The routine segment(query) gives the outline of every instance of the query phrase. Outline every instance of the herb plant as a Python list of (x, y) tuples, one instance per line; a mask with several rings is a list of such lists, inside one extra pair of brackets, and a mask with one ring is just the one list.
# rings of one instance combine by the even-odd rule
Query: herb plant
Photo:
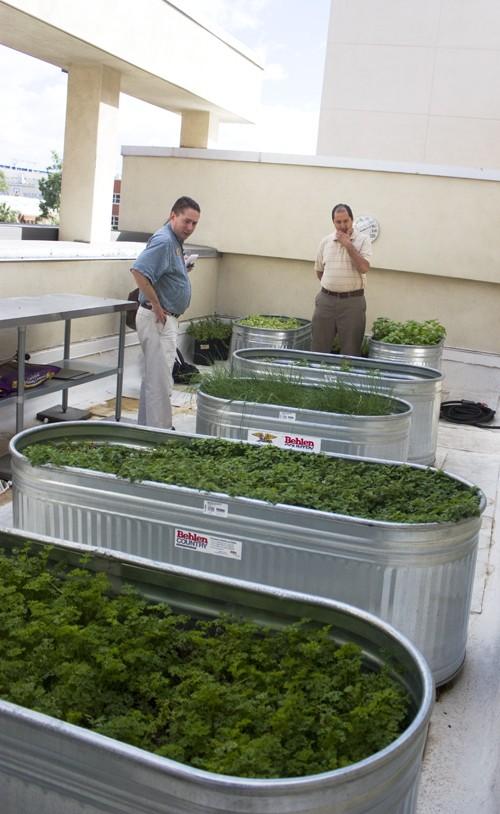
[(258, 446), (219, 439), (183, 439), (179, 437), (150, 450), (115, 444), (97, 443), (90, 441), (32, 444), (23, 451), (33, 465), (70, 466), (111, 473), (120, 478), (139, 481), (153, 481), (235, 496), (244, 496), (269, 502), (293, 505), (351, 516), (401, 523), (454, 522), (480, 514), (480, 491), (451, 477), (441, 470), (415, 468), (409, 465), (360, 461), (279, 449), (273, 446)]
[(376, 672), (364, 666), (361, 648), (351, 643), (336, 645), (329, 627), (314, 628), (305, 621), (277, 630), (227, 616), (202, 620), (174, 613), (168, 605), (149, 603), (129, 586), (114, 596), (106, 575), (51, 562), (49, 547), (36, 555), (26, 548), (10, 555), (0, 553), (0, 695), (4, 699), (201, 769), (232, 776), (273, 778), (300, 776), (337, 769), (359, 761), (389, 745), (409, 723), (409, 697), (385, 667)]
[(373, 379), (372, 387), (369, 391), (362, 390), (351, 384), (341, 381), (316, 385), (304, 385), (299, 378), (284, 372), (269, 373), (264, 377), (250, 376), (242, 378), (222, 369), (206, 375), (200, 385), (200, 391), (208, 395), (228, 400), (270, 404), (325, 412), (365, 416), (379, 416), (401, 411), (400, 405), (388, 396), (378, 392), (376, 378)]
[(274, 330), (287, 330), (299, 328), (304, 324), (298, 319), (289, 317), (268, 315), (250, 315), (242, 319), (238, 320), (237, 325)]
[(409, 320), (405, 322), (397, 322), (384, 317), (380, 317), (374, 321), (372, 328), (372, 339), (393, 344), (416, 345), (434, 345), (439, 343), (446, 335), (446, 331), (443, 325), (434, 319), (421, 322), (413, 320)]
[(190, 322), (187, 328), (186, 333), (190, 336), (199, 341), (204, 341), (212, 339), (216, 339), (229, 342), (232, 334), (232, 323), (223, 321), (215, 317), (211, 317), (191, 322)]

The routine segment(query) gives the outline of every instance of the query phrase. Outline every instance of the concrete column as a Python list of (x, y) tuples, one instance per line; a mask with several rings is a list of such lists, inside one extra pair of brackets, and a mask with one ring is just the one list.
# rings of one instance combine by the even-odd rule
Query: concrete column
[(118, 113), (121, 76), (119, 72), (101, 65), (73, 65), (69, 70), (61, 198), (59, 239), (93, 242), (110, 241), (113, 184), (115, 173), (118, 142)]
[(180, 147), (200, 148), (204, 149), (215, 144), (217, 139), (218, 121), (214, 114), (207, 111), (183, 111), (182, 116), (180, 140)]

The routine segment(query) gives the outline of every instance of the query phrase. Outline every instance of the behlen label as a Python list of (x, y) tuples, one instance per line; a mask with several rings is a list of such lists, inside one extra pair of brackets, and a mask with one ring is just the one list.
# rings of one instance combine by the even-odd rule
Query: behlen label
[(308, 436), (296, 432), (284, 433), (272, 432), (267, 430), (253, 429), (249, 429), (247, 433), (247, 440), (255, 444), (262, 445), (272, 445), (284, 449), (290, 449), (316, 453), (321, 452), (321, 438)]
[(188, 529), (175, 528), (175, 547), (189, 550), (201, 553), (241, 560), (242, 556), (242, 545), (240, 541), (231, 540), (226, 538), (222, 538)]

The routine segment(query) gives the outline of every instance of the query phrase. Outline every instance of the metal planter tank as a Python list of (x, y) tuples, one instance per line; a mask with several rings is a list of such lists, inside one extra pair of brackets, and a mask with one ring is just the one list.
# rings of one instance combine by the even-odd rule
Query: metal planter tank
[[(401, 735), (387, 747), (364, 760), (338, 770), (295, 778), (251, 779), (220, 775), (173, 761), (26, 708), (0, 700), (0, 779), (3, 814), (139, 814), (243, 814), (375, 814), (415, 814), (423, 750), (435, 692), (429, 668), (418, 650), (397, 631), (367, 613), (329, 600), (241, 583), (156, 563), (154, 568), (146, 561), (37, 536), (33, 546), (54, 545), (51, 558), (82, 567), (79, 560), (83, 552), (91, 555), (84, 568), (108, 573), (117, 589), (122, 583), (132, 583), (140, 592), (156, 601), (166, 601), (177, 611), (208, 617), (227, 611), (266, 624), (280, 626), (306, 618), (319, 625), (330, 624), (337, 642), (351, 641), (361, 646), (366, 666), (376, 668), (390, 659), (392, 677), (410, 694), (409, 723)], [(24, 534), (0, 532), (0, 547), (7, 550), (25, 544)]]
[(396, 362), (432, 368), (441, 371), (442, 357), (444, 345), (444, 340), (434, 345), (400, 345), (370, 338), (368, 342), (368, 354), (370, 358)]
[(254, 443), (269, 443), (283, 448), (403, 461), (407, 460), (408, 455), (412, 408), (410, 403), (390, 398), (392, 413), (380, 416), (362, 416), (327, 412), (262, 403), (230, 400), (209, 395), (203, 392), (203, 382), (197, 393), (196, 433)]
[[(281, 348), (310, 349), (312, 337), (312, 324), (310, 320), (297, 318), (300, 327), (285, 329), (273, 329), (243, 325), (237, 319), (233, 324), (233, 331), (231, 340), (230, 353), (241, 348), (264, 347)], [(262, 315), (272, 317), (276, 319), (276, 315)]]
[(408, 458), (409, 462), (433, 465), (435, 459), (437, 442), (443, 374), (437, 370), (400, 362), (316, 353), (306, 351), (257, 349), (240, 349), (232, 355), (232, 368), (236, 375), (247, 376), (260, 376), (278, 371), (286, 371), (300, 378), (304, 384), (325, 384), (336, 380), (368, 390), (376, 386), (378, 391), (409, 402), (413, 408), (411, 419)]
[[(189, 444), (196, 436), (105, 422), (74, 422), (37, 427), (20, 433), (11, 440), (14, 527), (80, 543), (92, 543), (97, 546), (218, 575), (344, 601), (374, 614), (401, 630), (423, 652), (439, 685), (452, 678), (464, 661), (473, 580), (481, 517), (441, 523), (394, 523), (344, 515), (190, 488), (150, 482), (131, 482), (106, 473), (51, 465), (33, 467), (22, 452), (29, 444), (83, 440), (146, 447), (181, 439)], [(486, 500), (481, 493), (480, 513), (485, 510)], [(401, 464), (418, 470), (425, 467)], [(454, 481), (467, 482), (450, 475)]]

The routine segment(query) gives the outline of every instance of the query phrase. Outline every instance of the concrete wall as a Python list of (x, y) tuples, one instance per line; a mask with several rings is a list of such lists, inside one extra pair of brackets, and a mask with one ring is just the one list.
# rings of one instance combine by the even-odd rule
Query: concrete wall
[[(498, 310), (500, 303), (500, 292), (495, 284), (430, 276), (379, 269), (375, 267), (370, 270), (367, 286), (367, 330), (378, 316), (386, 316), (403, 321), (410, 319), (422, 320), (435, 318), (447, 325), (447, 346), (500, 353), (500, 334), (498, 326)], [(223, 254), (220, 266), (217, 295), (217, 310), (221, 313), (240, 315), (251, 313), (268, 313), (310, 318), (318, 285), (310, 262), (227, 254)]]
[(263, 310), (309, 316), (317, 284), (311, 267), (320, 238), (331, 230), (330, 208), (338, 201), (347, 200), (358, 214), (371, 214), (380, 221), (380, 235), (374, 246), (373, 268), (368, 279), (369, 320), (382, 314), (397, 319), (437, 318), (447, 326), (449, 345), (496, 352), (500, 351), (500, 267), (500, 233), (497, 227), (497, 214), (500, 209), (500, 186), (497, 181), (405, 172), (373, 171), (334, 166), (312, 158), (245, 156), (230, 161), (227, 154), (207, 150), (201, 159), (197, 151), (177, 150), (168, 156), (142, 154), (124, 157), (121, 206), (121, 228), (149, 231), (163, 222), (175, 197), (186, 193), (198, 199), (203, 211), (195, 236), (198, 243), (212, 245), (222, 253), (216, 300), (217, 312), (236, 314)]
[[(37, 261), (0, 261), (0, 289), (3, 297), (33, 296), (49, 293), (76, 293), (102, 297), (126, 299), (129, 291), (135, 286), (129, 270), (133, 260), (87, 260)], [(216, 307), (217, 276), (218, 258), (199, 258), (192, 273), (193, 296), (189, 311), (184, 315), (184, 319), (215, 313)], [(120, 318), (115, 314), (101, 316), (76, 319), (72, 321), (72, 342), (98, 339), (116, 334)], [(64, 321), (30, 326), (27, 331), (27, 352), (32, 352), (63, 345)], [(0, 361), (12, 356), (17, 346), (17, 333), (15, 329), (0, 330)]]
[(457, 0), (332, 0), (317, 147), (318, 154), (478, 167), (500, 167), (500, 5), (497, 0), (477, 0), (473, 4)]

